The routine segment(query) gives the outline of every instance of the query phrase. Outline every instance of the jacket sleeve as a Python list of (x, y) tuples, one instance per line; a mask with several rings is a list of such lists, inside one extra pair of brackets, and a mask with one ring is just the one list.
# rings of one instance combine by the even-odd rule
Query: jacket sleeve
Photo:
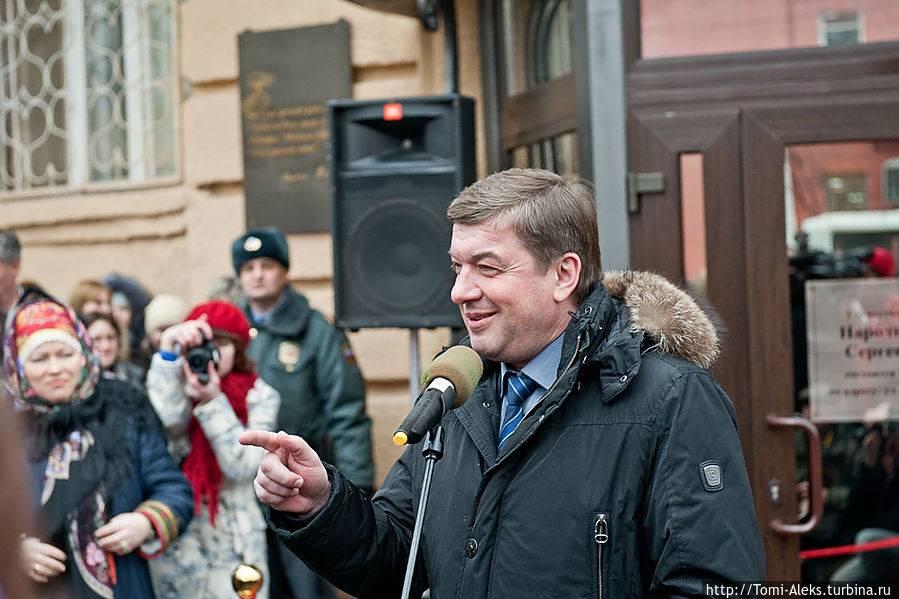
[(708, 597), (705, 584), (744, 581), (763, 581), (765, 577), (765, 560), (750, 487), (738, 435), (735, 413), (730, 399), (707, 372), (697, 371), (679, 376), (664, 395), (658, 411), (658, 431), (652, 475), (648, 483), (643, 523), (645, 541), (654, 570), (650, 579), (650, 596), (667, 597)]
[(374, 478), (370, 432), (370, 418), (366, 415), (364, 381), (357, 365), (348, 341), (344, 333), (327, 322), (322, 315), (315, 313), (312, 320), (318, 330), (311, 337), (317, 339), (315, 384), (317, 393), (322, 398), (326, 424), (326, 433), (332, 442), (336, 466), (357, 487), (369, 490), (373, 488)]
[(184, 360), (180, 357), (173, 361), (164, 360), (158, 353), (153, 355), (147, 378), (146, 386), (151, 405), (165, 429), (170, 449), (178, 460), (183, 459), (189, 450), (187, 431), (190, 415), (190, 402), (186, 396), (182, 371)]
[(233, 481), (252, 482), (264, 452), (262, 448), (241, 445), (238, 441), (239, 434), (245, 430), (274, 430), (280, 402), (280, 394), (258, 377), (254, 385), (247, 394), (248, 417), (246, 427), (241, 423), (227, 398), (223, 393), (204, 405), (198, 405), (192, 410), (209, 441), (223, 475)]
[[(268, 508), (267, 513), (269, 525), (283, 542), (313, 570), (339, 588), (359, 599), (382, 597), (397, 597), (401, 594), (414, 524), (413, 503), (415, 499), (408, 470), (403, 460), (411, 455), (409, 449), (394, 465), (374, 498), (369, 500), (366, 493), (355, 487), (335, 468), (327, 466), (332, 486), (332, 492), (327, 505), (312, 518), (302, 519)], [(425, 565), (420, 552), (417, 558), (411, 596), (420, 597), (428, 585)]]
[(160, 553), (184, 531), (193, 516), (193, 492), (191, 486), (167, 450), (164, 439), (155, 427), (142, 427), (138, 432), (138, 459), (139, 477), (142, 487), (143, 500), (134, 511), (145, 515), (152, 524), (159, 543), (148, 542), (141, 546), (140, 551), (144, 557), (154, 557)]

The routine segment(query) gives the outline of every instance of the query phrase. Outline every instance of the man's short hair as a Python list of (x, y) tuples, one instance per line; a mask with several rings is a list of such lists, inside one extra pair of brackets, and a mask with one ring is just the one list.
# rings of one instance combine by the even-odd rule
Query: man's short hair
[(506, 218), (522, 243), (533, 255), (538, 266), (546, 270), (567, 251), (577, 253), (582, 263), (580, 278), (575, 291), (575, 299), (579, 303), (586, 298), (593, 284), (602, 279), (602, 272), (596, 212), (592, 191), (587, 183), (577, 178), (567, 178), (547, 170), (514, 168), (493, 174), (465, 188), (450, 205), (446, 215), (453, 224), (478, 224), (494, 218)]
[(8, 265), (10, 265), (20, 259), (21, 247), (20, 243), (15, 231), (8, 229), (0, 229), (0, 261)]

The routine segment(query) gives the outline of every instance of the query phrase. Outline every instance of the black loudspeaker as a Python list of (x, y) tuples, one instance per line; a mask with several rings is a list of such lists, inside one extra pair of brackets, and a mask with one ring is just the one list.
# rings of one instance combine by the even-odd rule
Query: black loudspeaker
[(448, 255), (452, 229), (444, 213), (456, 194), (475, 179), (474, 100), (457, 95), (374, 101), (333, 100), (329, 103), (331, 200), (336, 324), (351, 329), (374, 327), (430, 328), (440, 326), (462, 326), (458, 309), (449, 298), (454, 278)]

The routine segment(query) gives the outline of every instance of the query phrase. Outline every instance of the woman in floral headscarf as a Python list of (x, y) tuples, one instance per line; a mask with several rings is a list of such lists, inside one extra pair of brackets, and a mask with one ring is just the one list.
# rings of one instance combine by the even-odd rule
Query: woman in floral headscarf
[(32, 495), (39, 500), (39, 530), (22, 531), (20, 546), (21, 565), (39, 586), (43, 597), (149, 599), (153, 597), (146, 559), (157, 555), (177, 537), (191, 519), (192, 493), (190, 485), (167, 452), (160, 427), (146, 399), (137, 389), (119, 381), (100, 379), (99, 368), (84, 329), (72, 310), (48, 298), (20, 305), (8, 316), (3, 368), (17, 394), (15, 405), (25, 425), (25, 446), (32, 482)]

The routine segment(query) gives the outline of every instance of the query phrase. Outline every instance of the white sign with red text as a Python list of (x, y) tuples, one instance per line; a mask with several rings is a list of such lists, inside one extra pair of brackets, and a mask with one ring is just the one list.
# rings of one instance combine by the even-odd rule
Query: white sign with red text
[(899, 280), (892, 278), (852, 278), (807, 281), (806, 288), (809, 395), (811, 420), (819, 422), (856, 422), (899, 418)]

